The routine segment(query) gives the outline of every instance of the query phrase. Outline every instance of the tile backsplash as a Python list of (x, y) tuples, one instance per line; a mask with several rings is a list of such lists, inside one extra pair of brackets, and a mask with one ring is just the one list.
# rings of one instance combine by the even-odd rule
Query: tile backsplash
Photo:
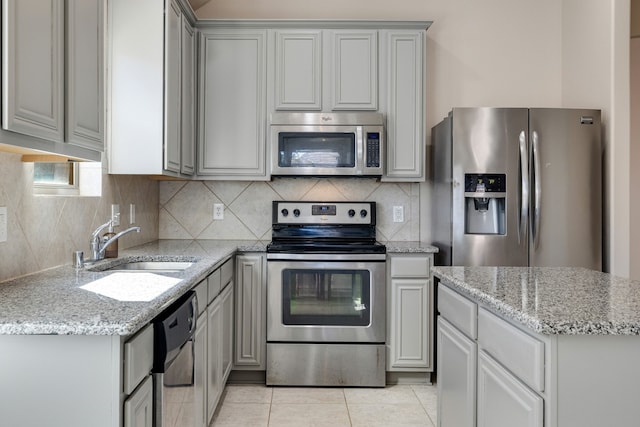
[[(270, 182), (208, 181), (169, 181), (160, 183), (159, 239), (251, 239), (270, 240), (272, 200), (343, 201), (377, 201), (377, 234), (380, 241), (402, 241), (419, 240), (419, 183), (383, 183), (374, 179), (276, 178)], [(224, 220), (213, 220), (213, 203), (224, 203)], [(393, 206), (402, 206), (404, 210), (404, 222), (393, 223)]]
[(98, 226), (108, 220), (111, 212), (111, 204), (120, 204), (121, 225), (116, 231), (129, 227), (129, 204), (133, 202), (136, 206), (136, 225), (141, 226), (141, 232), (125, 235), (119, 243), (122, 249), (157, 239), (158, 233), (158, 182), (145, 177), (131, 176), (114, 176), (106, 174), (106, 163), (102, 164), (102, 197), (37, 196), (33, 194), (33, 163), (22, 163), (20, 155), (0, 152), (0, 206), (7, 207), (7, 242), (0, 242), (0, 281), (38, 271), (54, 266), (71, 263), (73, 250), (83, 250), (88, 257), (90, 233)]

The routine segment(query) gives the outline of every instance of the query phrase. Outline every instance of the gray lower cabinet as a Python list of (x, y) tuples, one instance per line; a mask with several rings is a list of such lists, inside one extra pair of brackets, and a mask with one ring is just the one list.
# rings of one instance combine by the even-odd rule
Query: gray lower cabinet
[(517, 378), (510, 373), (489, 355), (481, 351), (478, 358), (478, 382), (477, 427), (543, 427), (543, 399), (532, 391)]
[(266, 257), (265, 253), (244, 253), (236, 256), (235, 329), (235, 347), (233, 369), (240, 370), (266, 370)]
[(433, 296), (433, 290), (431, 285), (430, 270), (433, 260), (433, 254), (388, 254), (388, 273), (387, 318), (387, 371), (414, 372), (431, 372), (433, 368), (432, 306)]
[(153, 427), (153, 382), (151, 376), (148, 376), (139, 387), (124, 403), (124, 427)]
[(438, 396), (438, 420), (439, 426), (471, 427), (476, 425), (476, 372), (477, 346), (476, 342), (465, 335), (440, 316), (438, 320), (437, 330)]
[[(194, 340), (194, 382), (195, 386), (194, 393), (194, 427), (205, 427), (208, 425), (207, 420), (208, 411), (207, 398), (207, 358), (208, 334), (207, 309), (204, 307), (198, 317)], [(199, 312), (202, 304), (199, 302)], [(206, 281), (204, 284), (206, 289)], [(200, 301), (200, 293), (198, 297)]]

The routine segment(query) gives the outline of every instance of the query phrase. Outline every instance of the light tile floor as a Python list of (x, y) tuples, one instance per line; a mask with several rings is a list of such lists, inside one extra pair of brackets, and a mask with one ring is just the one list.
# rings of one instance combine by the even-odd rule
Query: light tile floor
[(311, 388), (269, 387), (258, 385), (228, 385), (210, 427), (227, 426), (260, 426), (279, 427), (283, 426), (310, 427), (329, 426), (333, 427), (352, 426), (416, 426), (435, 427), (437, 423), (437, 406), (436, 387), (427, 385), (396, 385), (383, 388)]

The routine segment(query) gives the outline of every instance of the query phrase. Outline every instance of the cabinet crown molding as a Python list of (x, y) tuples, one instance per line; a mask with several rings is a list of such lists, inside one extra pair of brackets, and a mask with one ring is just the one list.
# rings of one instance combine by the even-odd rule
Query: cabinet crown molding
[(327, 20), (305, 19), (301, 20), (295, 19), (280, 19), (272, 20), (250, 19), (199, 19), (195, 25), (199, 28), (253, 28), (284, 29), (291, 28), (322, 29), (412, 29), (424, 29), (425, 31), (429, 28), (433, 21), (399, 21), (377, 20)]

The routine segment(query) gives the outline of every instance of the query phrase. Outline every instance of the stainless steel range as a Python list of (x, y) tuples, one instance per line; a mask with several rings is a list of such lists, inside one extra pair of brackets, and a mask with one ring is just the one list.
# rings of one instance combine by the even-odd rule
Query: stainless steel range
[(272, 241), (267, 248), (268, 287), (267, 330), (267, 385), (327, 386), (358, 386), (381, 387), (385, 386), (386, 292), (386, 278), (385, 269), (386, 247), (376, 241), (375, 223), (376, 215), (375, 202), (298, 202), (274, 201), (273, 206), (273, 226)]

